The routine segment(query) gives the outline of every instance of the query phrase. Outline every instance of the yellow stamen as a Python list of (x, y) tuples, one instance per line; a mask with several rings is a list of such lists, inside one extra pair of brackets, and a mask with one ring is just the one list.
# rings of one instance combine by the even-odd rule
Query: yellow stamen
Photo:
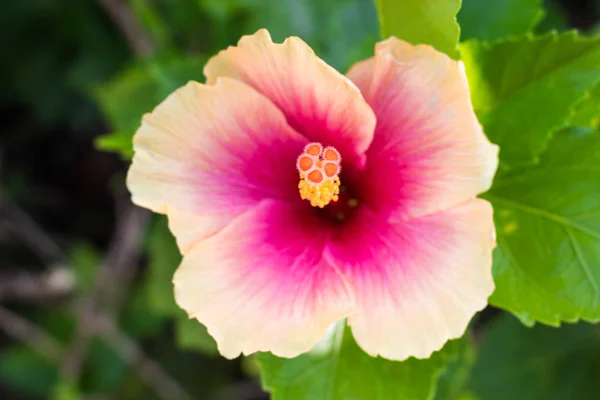
[(325, 181), (320, 185), (315, 185), (309, 181), (306, 180), (304, 175), (300, 173), (300, 181), (298, 186), (301, 198), (304, 200), (309, 200), (311, 205), (315, 207), (323, 208), (332, 201), (338, 201), (339, 197), (340, 181), (337, 175), (334, 179)]
[(297, 168), (300, 175), (300, 181), (298, 186), (302, 200), (309, 200), (312, 206), (323, 208), (332, 201), (338, 201), (340, 190), (340, 180), (338, 176), (341, 170), (341, 156), (335, 148), (330, 146), (324, 149), (320, 143), (313, 142), (305, 146), (304, 150), (297, 160)]

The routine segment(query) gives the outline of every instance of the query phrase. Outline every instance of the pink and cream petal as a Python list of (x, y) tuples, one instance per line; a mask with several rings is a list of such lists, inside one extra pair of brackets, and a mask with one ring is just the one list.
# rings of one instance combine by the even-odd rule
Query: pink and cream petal
[(409, 357), (426, 358), (439, 349), (449, 340), (462, 336), (469, 322), (476, 312), (484, 308), (494, 288), (491, 270), (492, 256), (495, 240), (491, 205), (483, 200), (476, 199), (445, 211), (408, 221), (402, 219), (391, 222), (380, 218), (366, 208), (362, 208), (355, 222), (345, 227), (337, 242), (332, 244), (327, 254), (340, 262), (338, 266), (353, 288), (357, 311), (347, 319), (357, 343), (368, 354), (394, 360), (403, 360)]
[(176, 301), (189, 315), (204, 324), (217, 343), (220, 353), (228, 358), (260, 351), (269, 351), (281, 357), (293, 357), (309, 350), (322, 338), (330, 325), (350, 313), (352, 306), (345, 282), (336, 270), (321, 257), (329, 234), (327, 229), (319, 229), (321, 223), (318, 219), (287, 203), (267, 199), (255, 208), (239, 216), (218, 234), (200, 242), (187, 253), (174, 278)]
[(429, 46), (422, 45), (414, 46), (394, 38), (377, 44), (375, 57), (357, 64), (347, 74), (358, 86), (376, 114), (377, 124), (374, 140), (367, 153), (368, 163), (362, 189), (372, 207), (380, 210), (400, 208), (404, 217), (409, 218), (431, 214), (461, 203), (485, 191), (490, 187), (498, 162), (498, 148), (489, 142), (483, 132), (472, 107), (468, 84), (462, 63), (453, 60)]
[[(195, 225), (178, 221), (175, 214), (171, 220), (175, 233), (186, 249), (194, 244), (190, 239), (199, 240), (217, 232), (235, 217), (255, 206), (262, 200), (272, 197), (296, 202), (298, 177), (295, 167), (296, 158), (308, 141), (288, 125), (283, 114), (265, 97), (247, 85), (229, 78), (223, 78), (211, 86), (191, 82), (174, 92), (151, 113), (145, 116), (141, 126), (134, 138), (135, 155), (127, 179), (133, 202), (156, 212), (186, 214), (202, 222)], [(193, 232), (181, 232), (188, 225)]]
[(226, 76), (238, 79), (250, 85), (267, 97), (282, 110), (291, 126), (310, 140), (336, 147), (343, 155), (346, 166), (361, 167), (365, 159), (364, 154), (372, 140), (375, 118), (371, 109), (364, 100), (360, 92), (351, 81), (319, 59), (308, 45), (297, 37), (287, 38), (283, 44), (273, 43), (268, 32), (263, 29), (252, 35), (242, 37), (237, 46), (228, 48), (209, 60), (204, 69), (208, 84), (214, 84), (218, 77)]

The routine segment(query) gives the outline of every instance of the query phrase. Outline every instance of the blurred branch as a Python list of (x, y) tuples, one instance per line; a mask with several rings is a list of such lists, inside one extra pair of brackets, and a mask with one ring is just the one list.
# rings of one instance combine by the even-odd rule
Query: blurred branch
[[(91, 318), (87, 319), (86, 323), (97, 333), (129, 364), (142, 380), (161, 398), (165, 400), (192, 400), (193, 398), (169, 375), (156, 362), (151, 359), (138, 347), (136, 343), (127, 336), (119, 331), (114, 323), (110, 318), (98, 314)], [(28, 320), (0, 306), (0, 328), (12, 337), (26, 344), (37, 351), (51, 362), (58, 363), (64, 351), (60, 343)], [(71, 377), (62, 375), (66, 378)]]
[(141, 57), (145, 57), (152, 53), (154, 46), (153, 40), (143, 28), (130, 8), (121, 0), (97, 0), (98, 4), (105, 10), (122, 32), (126, 38), (134, 52)]
[(138, 347), (137, 343), (119, 331), (110, 319), (106, 318), (98, 321), (100, 325), (98, 328), (104, 340), (115, 349), (118, 354), (127, 362), (134, 367), (136, 372), (157, 395), (166, 400), (178, 399), (179, 400), (191, 400), (194, 398), (189, 394), (169, 375), (163, 370), (161, 366), (150, 358)]
[(138, 260), (141, 254), (140, 250), (145, 229), (152, 215), (146, 210), (133, 205), (127, 195), (126, 199), (121, 198), (117, 199), (117, 210), (121, 210), (117, 217), (117, 226), (103, 264), (99, 269), (95, 289), (97, 301), (105, 300), (110, 301), (105, 310), (116, 319), (119, 313), (135, 274)]
[(15, 339), (25, 343), (37, 351), (51, 361), (58, 362), (63, 352), (63, 348), (56, 340), (32, 323), (16, 314), (3, 307), (0, 307), (0, 328)]
[(65, 354), (61, 368), (61, 372), (68, 380), (78, 380), (90, 345), (93, 338), (97, 333), (96, 319), (99, 314), (101, 305), (104, 312), (109, 314), (115, 323), (123, 297), (134, 275), (140, 253), (141, 239), (150, 216), (148, 212), (133, 205), (127, 199), (127, 205), (117, 217), (117, 227), (110, 244), (105, 258), (96, 275), (95, 284), (91, 294), (76, 300), (75, 311), (77, 318), (77, 326), (71, 345)]
[(46, 265), (51, 266), (66, 259), (64, 252), (58, 244), (44, 231), (39, 227), (31, 217), (8, 197), (2, 188), (0, 188), (0, 202), (3, 211), (7, 214), (2, 226), (10, 230), (14, 233), (19, 236), (22, 241), (28, 244), (32, 251), (36, 253), (40, 259), (44, 261)]
[[(159, 397), (165, 400), (189, 400), (193, 399), (160, 365), (147, 356), (137, 344), (118, 329), (117, 318), (128, 289), (135, 274), (144, 230), (150, 218), (150, 213), (133, 205), (128, 199), (118, 201), (117, 226), (105, 258), (96, 275), (94, 288), (90, 294), (75, 300), (75, 311), (77, 318), (76, 330), (69, 348), (65, 350), (60, 343), (32, 323), (5, 308), (0, 307), (0, 328), (14, 338), (27, 344), (50, 360), (60, 365), (61, 376), (67, 381), (77, 382), (82, 372), (89, 346), (95, 336), (100, 336), (120, 355)], [(49, 266), (48, 271), (37, 275), (18, 272), (6, 279), (0, 279), (0, 298), (22, 296), (26, 298), (61, 293), (67, 294), (72, 292), (76, 283), (71, 271), (56, 264), (67, 259), (66, 255), (48, 234), (41, 229), (27, 213), (11, 202), (0, 187), (0, 205), (10, 214), (2, 222), (21, 237)]]
[(47, 271), (36, 274), (21, 270), (8, 271), (0, 273), (0, 302), (7, 300), (40, 301), (46, 301), (63, 298), (73, 293), (76, 284), (76, 280), (71, 270), (63, 266), (50, 267)]
[[(61, 372), (69, 379), (78, 379), (89, 345), (94, 336), (98, 335), (111, 345), (122, 358), (132, 366), (134, 370), (158, 396), (166, 400), (178, 399), (187, 400), (193, 399), (183, 388), (154, 361), (145, 355), (135, 342), (117, 329), (117, 317), (128, 288), (135, 274), (138, 259), (140, 255), (141, 240), (145, 228), (150, 218), (150, 213), (133, 205), (128, 200), (116, 208), (122, 210), (117, 218), (117, 227), (103, 263), (98, 271), (94, 289), (91, 295), (79, 300), (76, 309), (78, 320), (77, 330), (72, 344), (64, 358)], [(104, 299), (103, 311), (98, 309)]]

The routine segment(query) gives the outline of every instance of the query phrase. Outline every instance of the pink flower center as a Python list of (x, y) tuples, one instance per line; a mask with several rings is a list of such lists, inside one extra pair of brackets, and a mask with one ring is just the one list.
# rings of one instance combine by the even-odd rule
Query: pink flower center
[(300, 181), (298, 186), (301, 198), (309, 201), (313, 207), (323, 208), (331, 202), (339, 200), (340, 183), (339, 174), (341, 171), (341, 155), (335, 148), (330, 146), (325, 148), (319, 143), (309, 143), (297, 159), (297, 168), (300, 175)]

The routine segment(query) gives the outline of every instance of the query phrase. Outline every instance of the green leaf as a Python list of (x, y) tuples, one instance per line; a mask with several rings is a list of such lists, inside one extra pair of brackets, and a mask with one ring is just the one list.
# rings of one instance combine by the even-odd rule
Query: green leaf
[(201, 324), (195, 319), (190, 319), (186, 316), (183, 315), (176, 320), (176, 332), (177, 344), (180, 348), (199, 351), (208, 355), (216, 355), (218, 354), (216, 342), (214, 340), (209, 334), (205, 326)]
[(60, 380), (54, 389), (52, 398), (55, 400), (78, 400), (82, 398), (76, 383)]
[(189, 57), (165, 62), (152, 62), (139, 66), (134, 66), (127, 69), (110, 82), (95, 90), (95, 96), (103, 112), (111, 124), (113, 131), (118, 133), (100, 138), (97, 142), (98, 147), (105, 150), (118, 151), (127, 159), (133, 154), (132, 145), (132, 136), (140, 125), (143, 114), (150, 112), (170, 93), (190, 80), (204, 81), (202, 70), (206, 58)]
[(0, 354), (0, 379), (4, 385), (23, 395), (35, 396), (37, 398), (49, 398), (55, 384), (57, 377), (57, 370), (47, 360), (33, 350), (22, 345), (18, 345), (8, 348), (4, 348)]
[(163, 216), (157, 216), (155, 222), (150, 231), (148, 239), (148, 252), (149, 258), (148, 273), (147, 280), (148, 278), (149, 305), (155, 313), (162, 315), (169, 316), (180, 315), (180, 309), (176, 304), (174, 298), (174, 287), (172, 282), (174, 273), (181, 261), (181, 257), (174, 237), (168, 228), (167, 218)]
[(545, 33), (551, 31), (556, 31), (561, 32), (568, 31), (570, 28), (567, 20), (567, 16), (558, 2), (552, 1), (545, 1), (544, 8), (544, 16), (540, 22), (535, 26), (535, 32), (540, 33)]
[(461, 339), (457, 341), (457, 356), (450, 362), (442, 373), (437, 384), (437, 388), (434, 399), (437, 400), (461, 400), (465, 395), (465, 387), (468, 380), (475, 361), (475, 347), (469, 333)]
[(461, 9), (458, 15), (458, 19), (461, 30), (461, 40), (471, 39), (472, 38), (489, 41), (493, 41), (499, 39), (509, 36), (516, 36), (530, 32), (545, 14), (542, 7), (542, 0), (463, 0)]
[[(261, 28), (267, 28), (275, 41), (283, 41), (286, 37), (294, 35), (299, 36), (309, 44), (321, 58), (338, 70), (346, 70), (352, 62), (372, 56), (374, 44), (379, 38), (379, 28), (376, 10), (372, 0), (283, 0), (279, 1), (254, 1), (251, 8), (252, 18), (244, 33), (252, 33)], [(211, 0), (220, 4), (223, 0)]]
[(144, 0), (130, 0), (129, 3), (131, 9), (143, 24), (159, 49), (167, 50), (172, 45), (168, 26), (162, 18), (159, 12), (155, 9), (155, 5)]
[(361, 400), (383, 399), (390, 400), (421, 400), (430, 398), (434, 395), (437, 378), (446, 366), (457, 355), (458, 347), (456, 341), (450, 342), (441, 350), (433, 354), (429, 359), (419, 360), (411, 358), (403, 362), (394, 362), (380, 358), (373, 358), (362, 351), (356, 344), (349, 329), (338, 323), (330, 342), (330, 346), (319, 351), (315, 350), (292, 359), (278, 358), (269, 353), (260, 353), (257, 358), (261, 372), (263, 386), (271, 392), (274, 400), (350, 399)]
[(133, 338), (139, 339), (148, 338), (158, 334), (167, 322), (169, 316), (155, 310), (153, 306), (154, 300), (146, 282), (144, 284), (134, 286), (130, 291), (123, 313), (121, 320), (121, 324), (124, 331)]
[(70, 262), (74, 270), (77, 281), (77, 288), (81, 295), (89, 294), (93, 287), (95, 281), (96, 273), (101, 261), (101, 257), (97, 250), (89, 244), (85, 243), (80, 243), (75, 245), (74, 245), (69, 255)]
[(491, 303), (510, 311), (520, 318), (523, 323), (530, 325), (537, 321), (557, 326), (561, 321), (575, 321), (580, 318), (590, 321), (600, 321), (600, 133), (586, 129), (573, 129), (557, 133), (538, 164), (505, 173), (497, 178), (491, 190), (482, 197), (491, 201), (494, 207), (498, 246), (494, 254), (493, 271), (496, 289), (490, 299)]
[(123, 355), (120, 355), (102, 339), (98, 338), (94, 338), (89, 347), (85, 367), (81, 381), (81, 389), (87, 393), (114, 393), (120, 384), (125, 378), (131, 367), (123, 359)]
[(115, 152), (119, 153), (124, 160), (129, 160), (133, 157), (133, 153), (132, 134), (128, 133), (113, 133), (99, 136), (95, 140), (95, 144), (96, 148), (109, 152)]
[(386, 39), (392, 35), (414, 44), (424, 43), (430, 45), (456, 59), (459, 55), (456, 49), (460, 34), (460, 29), (456, 19), (457, 14), (460, 8), (461, 0), (430, 0), (426, 1), (420, 0), (376, 0), (378, 11), (382, 38)]
[(528, 36), (491, 45), (475, 41), (467, 42), (461, 45), (462, 58), (465, 64), (470, 84), (474, 108), (490, 140), (501, 146), (500, 157), (504, 165), (513, 166), (535, 162), (553, 133), (565, 127), (573, 107), (586, 97), (588, 91), (600, 81), (600, 38), (584, 38), (573, 32), (562, 34), (551, 33), (537, 38)]
[(559, 329), (541, 326), (527, 328), (510, 316), (505, 316), (488, 331), (482, 346), (470, 380), (470, 385), (476, 395), (485, 400), (591, 400), (596, 399), (600, 390), (600, 337), (598, 327), (585, 324), (565, 325)]
[(569, 121), (569, 124), (574, 126), (589, 127), (600, 127), (600, 84), (598, 84), (589, 92), (588, 96), (580, 103), (579, 103)]

